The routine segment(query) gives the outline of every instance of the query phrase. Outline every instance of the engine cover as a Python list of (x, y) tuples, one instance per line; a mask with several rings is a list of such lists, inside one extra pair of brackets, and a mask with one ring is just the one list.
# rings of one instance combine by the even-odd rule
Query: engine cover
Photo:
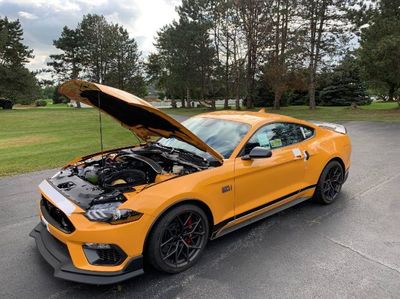
[(136, 169), (124, 169), (120, 170), (110, 169), (103, 169), (99, 174), (99, 185), (106, 189), (126, 188), (139, 185), (146, 184), (147, 182), (146, 175), (143, 171)]

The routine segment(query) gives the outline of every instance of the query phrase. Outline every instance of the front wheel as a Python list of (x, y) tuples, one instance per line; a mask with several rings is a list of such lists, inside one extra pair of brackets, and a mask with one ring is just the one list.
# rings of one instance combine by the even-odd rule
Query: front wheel
[(202, 209), (195, 205), (189, 204), (184, 204), (169, 211), (160, 219), (151, 233), (149, 240), (147, 251), (149, 262), (157, 269), (169, 273), (178, 273), (184, 271), (192, 266), (199, 258), (207, 243), (209, 234), (209, 226), (207, 217)]
[(324, 204), (330, 204), (334, 202), (341, 190), (342, 185), (344, 181), (344, 170), (341, 164), (337, 161), (331, 161), (323, 170), (317, 185), (316, 190), (314, 197), (317, 202)]

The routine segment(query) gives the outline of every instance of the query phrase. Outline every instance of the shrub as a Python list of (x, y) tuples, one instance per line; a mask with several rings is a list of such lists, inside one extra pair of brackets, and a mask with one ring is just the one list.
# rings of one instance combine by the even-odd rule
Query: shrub
[(35, 106), (39, 107), (43, 107), (47, 105), (47, 101), (45, 100), (36, 100), (35, 102)]

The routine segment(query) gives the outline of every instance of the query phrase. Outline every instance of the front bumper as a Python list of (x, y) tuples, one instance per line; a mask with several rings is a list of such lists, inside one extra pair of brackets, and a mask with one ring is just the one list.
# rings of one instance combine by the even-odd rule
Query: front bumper
[(126, 280), (144, 273), (143, 268), (143, 258), (141, 255), (130, 260), (122, 270), (114, 272), (93, 271), (78, 269), (73, 264), (66, 245), (55, 238), (50, 234), (42, 223), (40, 223), (31, 231), (30, 236), (34, 238), (39, 251), (43, 257), (54, 269), (54, 275), (55, 277), (71, 281), (89, 284), (102, 285), (117, 283)]

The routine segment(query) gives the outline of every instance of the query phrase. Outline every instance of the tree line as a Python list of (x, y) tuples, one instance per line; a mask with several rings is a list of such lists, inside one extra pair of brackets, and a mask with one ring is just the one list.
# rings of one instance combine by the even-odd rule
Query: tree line
[[(47, 72), (51, 73), (56, 84), (69, 79), (85, 79), (116, 87), (141, 96), (146, 95), (148, 86), (155, 86), (161, 98), (170, 98), (174, 106), (179, 100), (182, 107), (192, 107), (196, 103), (214, 108), (216, 99), (223, 99), (227, 108), (229, 99), (235, 99), (236, 107), (272, 106), (277, 110), (283, 105), (307, 104), (312, 110), (318, 105), (336, 105), (365, 104), (370, 102), (369, 93), (387, 100), (398, 100), (400, 105), (400, 0), (361, 1), (357, 0), (184, 0), (177, 8), (178, 18), (158, 31), (154, 43), (156, 50), (144, 58), (136, 42), (122, 25), (109, 22), (101, 15), (85, 15), (75, 28), (64, 27), (60, 36), (53, 44), (60, 54), (50, 55)], [(1, 83), (0, 96), (21, 97), (18, 93), (25, 89), (33, 95), (38, 83), (33, 74), (23, 66), (32, 58), (32, 51), (22, 44), (22, 30), (19, 21), (10, 21), (5, 18), (0, 20), (0, 75)], [(26, 89), (14, 82), (16, 76), (25, 83)], [(49, 82), (44, 82), (43, 93), (49, 93)], [(18, 76), (13, 70), (18, 69)]]
[[(247, 108), (269, 105), (278, 110), (282, 104), (308, 104), (312, 110), (318, 104), (333, 105), (368, 104), (367, 87), (386, 92), (391, 100), (398, 96), (399, 88), (397, 81), (400, 76), (398, 55), (399, 19), (399, 1), (383, 0), (377, 3), (373, 1), (368, 8), (362, 1), (329, 0), (184, 0), (177, 10), (179, 19), (164, 27), (158, 32), (155, 43), (157, 51), (149, 55), (147, 66), (147, 75), (169, 98), (181, 100), (183, 107), (190, 106), (193, 99), (206, 104), (208, 99), (225, 99), (225, 108), (229, 99), (236, 98), (236, 109), (240, 108), (240, 99), (244, 99)], [(396, 64), (396, 69), (392, 71), (383, 64), (381, 75), (376, 65), (383, 61), (389, 64)], [(354, 50), (348, 46), (357, 39), (357, 35), (361, 35), (361, 48)], [(380, 42), (387, 43), (390, 49), (382, 50)], [(384, 51), (391, 51), (390, 56)]]

